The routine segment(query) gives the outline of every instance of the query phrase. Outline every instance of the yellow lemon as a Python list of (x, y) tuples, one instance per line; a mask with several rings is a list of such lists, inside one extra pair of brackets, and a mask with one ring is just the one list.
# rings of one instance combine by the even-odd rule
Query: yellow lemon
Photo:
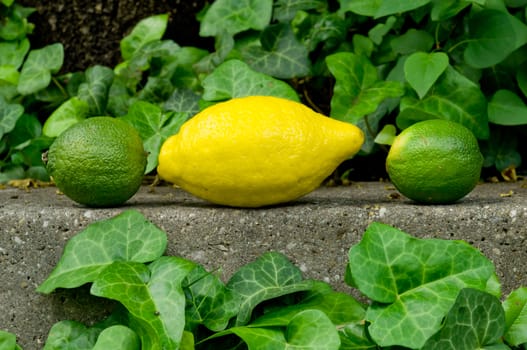
[(315, 112), (303, 104), (280, 98), (268, 96), (251, 96), (237, 98), (208, 107), (186, 122), (177, 134), (167, 139), (160, 150), (158, 172), (161, 178), (173, 183), (196, 196), (218, 204), (239, 207), (258, 207), (291, 201), (316, 189), (326, 177), (330, 175), (339, 164), (359, 151), (364, 141), (364, 136), (361, 130), (354, 125), (329, 118)]

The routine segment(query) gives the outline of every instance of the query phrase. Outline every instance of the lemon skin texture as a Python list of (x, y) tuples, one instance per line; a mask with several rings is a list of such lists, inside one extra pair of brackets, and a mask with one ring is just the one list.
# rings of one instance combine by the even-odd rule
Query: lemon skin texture
[(57, 137), (51, 145), (47, 155), (47, 170), (58, 188), (68, 197), (78, 203), (91, 207), (108, 207), (117, 206), (123, 203), (135, 194), (141, 185), (147, 161), (147, 154), (144, 149), (142, 141), (138, 133), (132, 126), (121, 120), (111, 117), (93, 117), (73, 125)]
[(474, 189), (480, 178), (483, 159), (478, 143), (472, 132), (460, 124), (455, 122), (437, 119), (418, 122), (403, 130), (395, 139), (386, 158), (386, 169), (392, 183), (403, 195), (417, 202), (432, 204), (446, 204), (455, 202), (462, 198)]
[(266, 96), (236, 98), (208, 107), (183, 124), (179, 132), (166, 140), (160, 149), (158, 172), (161, 178), (173, 183), (196, 196), (217, 204), (236, 207), (260, 207), (292, 201), (314, 190), (343, 161), (359, 151), (364, 141), (363, 132), (354, 125), (332, 119), (315, 112), (303, 104), (281, 98)]

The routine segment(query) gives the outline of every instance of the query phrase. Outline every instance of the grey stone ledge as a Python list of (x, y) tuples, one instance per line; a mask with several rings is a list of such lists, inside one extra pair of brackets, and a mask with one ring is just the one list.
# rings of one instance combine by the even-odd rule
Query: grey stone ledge
[(348, 249), (359, 241), (367, 226), (374, 221), (386, 223), (418, 237), (453, 239), (462, 239), (474, 245), (495, 263), (505, 296), (514, 288), (527, 285), (527, 190), (522, 182), (514, 183), (482, 184), (461, 201), (452, 205), (418, 205), (399, 195), (389, 183), (364, 182), (345, 187), (321, 188), (291, 204), (259, 209), (240, 209), (215, 206), (170, 187), (143, 188), (123, 207), (107, 209), (91, 209), (77, 205), (51, 187), (26, 191), (10, 188), (0, 190), (0, 268), (3, 276), (0, 285), (0, 328), (17, 334), (20, 344), (27, 350), (42, 348), (50, 328), (55, 322), (68, 319), (89, 323), (102, 318), (113, 303), (90, 296), (87, 288), (57, 291), (50, 295), (40, 295), (34, 290), (49, 274), (57, 262), (68, 239), (94, 221), (109, 218), (127, 209), (137, 209), (169, 235), (168, 254), (181, 256), (197, 262), (209, 269), (220, 269), (225, 281), (240, 267), (268, 251), (279, 251), (288, 256), (304, 273), (305, 277), (327, 281), (338, 290), (354, 293), (343, 281)]

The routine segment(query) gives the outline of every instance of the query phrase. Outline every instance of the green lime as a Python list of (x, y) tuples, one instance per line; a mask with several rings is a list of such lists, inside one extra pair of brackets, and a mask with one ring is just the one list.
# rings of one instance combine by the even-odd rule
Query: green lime
[(92, 207), (108, 207), (122, 204), (135, 194), (140, 187), (146, 166), (147, 156), (141, 139), (137, 131), (132, 126), (121, 120), (111, 117), (92, 117), (73, 125), (56, 138), (50, 148), (47, 155), (47, 170), (58, 188), (71, 199), (81, 204)]
[(386, 169), (393, 185), (405, 196), (415, 201), (423, 203), (440, 204), (452, 203), (462, 198), (474, 189), (480, 177), (483, 159), (477, 140), (471, 131), (458, 123), (439, 119), (433, 119), (416, 123), (402, 131), (395, 139), (391, 147), (386, 160)]

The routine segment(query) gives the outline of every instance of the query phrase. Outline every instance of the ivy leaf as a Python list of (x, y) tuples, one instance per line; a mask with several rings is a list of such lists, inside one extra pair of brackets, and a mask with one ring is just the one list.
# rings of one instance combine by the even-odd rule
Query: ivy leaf
[(153, 224), (146, 220), (144, 216), (135, 210), (127, 210), (112, 218), (92, 223), (81, 232), (69, 240), (59, 261), (55, 268), (43, 283), (36, 289), (39, 292), (48, 294), (57, 288), (74, 288), (95, 280), (100, 272), (115, 261), (122, 261), (147, 262), (155, 259), (162, 255), (166, 248), (167, 240), (166, 234)]
[(416, 52), (427, 52), (431, 49), (434, 44), (434, 39), (431, 34), (426, 31), (422, 30), (417, 30), (412, 28), (405, 33), (399, 36), (394, 38), (390, 41), (390, 45), (395, 52), (404, 55), (410, 54)]
[(81, 349), (92, 349), (101, 331), (101, 329), (94, 327), (89, 328), (82, 324), (76, 321), (61, 321), (53, 325), (50, 330), (43, 350)]
[(499, 172), (512, 167), (516, 168), (520, 166), (522, 162), (522, 157), (518, 150), (518, 137), (511, 137), (510, 131), (499, 128), (492, 128), (489, 139), (480, 143), (480, 149), (484, 157), (483, 167), (488, 167), (495, 166)]
[(0, 95), (0, 140), (6, 134), (10, 132), (15, 128), (16, 124), (19, 119), (24, 113), (24, 107), (19, 104), (10, 104), (6, 102), (4, 98)]
[(117, 74), (114, 76), (114, 80), (111, 86), (109, 91), (108, 100), (106, 108), (107, 113), (116, 117), (125, 115), (128, 111), (130, 103), (136, 99), (135, 94), (135, 85), (131, 90), (128, 84), (130, 80)]
[(397, 131), (395, 125), (391, 124), (386, 124), (383, 128), (377, 135), (375, 138), (375, 143), (386, 145), (391, 145), (395, 139)]
[(464, 52), (465, 61), (474, 68), (484, 68), (492, 66), (502, 61), (515, 50), (527, 42), (527, 26), (505, 11), (488, 9), (475, 13), (469, 22), (469, 32), (470, 40)]
[(361, 152), (365, 154), (370, 154), (375, 151), (377, 146), (375, 140), (377, 134), (379, 133), (380, 123), (383, 118), (397, 107), (399, 103), (399, 99), (387, 99), (379, 104), (375, 112), (369, 114), (359, 119), (355, 125), (363, 131), (365, 138), (364, 142), (361, 148)]
[(0, 330), (0, 350), (16, 350), (21, 349), (16, 343), (16, 335), (2, 330)]
[[(41, 165), (31, 165), (25, 172), (23, 178), (26, 179), (34, 179), (42, 181), (49, 182), (50, 178), (45, 166)], [(38, 154), (42, 155), (42, 154), (44, 150), (41, 150)], [(31, 152), (32, 155), (35, 155), (35, 152)], [(48, 147), (45, 149), (49, 149), (49, 145)]]
[(290, 320), (286, 327), (285, 331), (279, 328), (269, 327), (262, 328), (249, 326), (245, 327), (234, 327), (228, 330), (244, 340), (250, 350), (263, 349), (261, 350), (284, 349), (321, 350), (338, 350), (340, 347), (340, 338), (334, 325), (322, 311), (307, 309), (296, 314)]
[(375, 48), (374, 45), (373, 41), (368, 37), (363, 35), (357, 34), (355, 34), (352, 39), (353, 48), (353, 52), (358, 55), (361, 56), (371, 57), (372, 54)]
[(208, 51), (192, 47), (181, 47), (178, 51), (174, 58), (167, 66), (175, 66), (175, 68), (171, 70), (171, 76), (170, 81), (174, 87), (182, 91), (201, 91), (201, 82), (193, 66), (198, 62), (208, 55)]
[(88, 104), (89, 108), (89, 114), (93, 116), (100, 115), (105, 115), (110, 87), (113, 81), (113, 71), (107, 67), (97, 65), (87, 69), (85, 73), (86, 80), (87, 81), (79, 85), (78, 92), (78, 98)]
[(377, 71), (368, 58), (350, 53), (337, 53), (326, 57), (327, 67), (336, 79), (333, 95), (331, 102), (331, 117), (340, 120), (355, 124), (364, 116), (376, 111), (381, 102), (388, 98), (401, 97), (404, 92), (404, 87), (400, 82), (392, 81), (381, 81), (378, 76)]
[(42, 128), (39, 119), (35, 115), (31, 114), (23, 114), (18, 120), (15, 127), (12, 132), (8, 139), (8, 145), (12, 148), (19, 150), (23, 150), (25, 148), (30, 145), (33, 140), (37, 141), (37, 137), (41, 136), (41, 130)]
[(289, 23), (280, 23), (266, 27), (262, 32), (259, 40), (250, 40), (248, 45), (238, 45), (237, 48), (239, 50), (244, 62), (250, 65), (252, 69), (280, 79), (286, 79), (308, 75), (310, 70), (310, 62), (307, 49), (296, 37)]
[(346, 38), (348, 27), (345, 20), (336, 14), (332, 13), (322, 14), (313, 14), (306, 12), (298, 12), (291, 24), (292, 29), (296, 36), (310, 52), (320, 49), (324, 52), (329, 52), (343, 43)]
[(185, 113), (191, 116), (199, 112), (199, 105), (200, 95), (191, 90), (187, 89), (176, 89), (167, 100), (163, 103), (163, 110), (172, 112)]
[(137, 335), (134, 331), (127, 327), (122, 325), (115, 325), (105, 329), (100, 333), (98, 338), (92, 350), (105, 350), (109, 349), (116, 350), (141, 350), (140, 341)]
[(22, 68), (19, 79), (18, 90), (21, 95), (29, 95), (47, 87), (50, 83), (51, 79), (51, 75), (58, 72), (62, 66), (64, 58), (64, 50), (62, 44), (56, 43), (43, 48), (30, 51), (28, 56)]
[(128, 60), (142, 47), (147, 43), (159, 40), (162, 38), (166, 30), (168, 21), (168, 14), (161, 14), (148, 17), (138, 22), (132, 30), (130, 34), (123, 38), (120, 43), (121, 54), (124, 60)]
[(29, 51), (30, 47), (30, 43), (28, 39), (24, 38), (23, 40), (17, 41), (0, 42), (0, 66), (10, 66), (18, 70), (24, 61), (26, 55)]
[[(126, 309), (120, 305), (116, 305), (115, 309), (109, 316), (90, 327), (76, 321), (61, 321), (53, 325), (50, 330), (43, 350), (85, 349), (92, 350), (106, 328), (111, 328), (117, 325), (124, 325), (128, 323), (128, 315)], [(131, 350), (133, 349), (124, 349)]]
[(498, 344), (504, 332), (505, 326), (505, 319), (504, 312), (499, 300), (494, 296), (483, 291), (469, 288), (461, 290), (458, 295), (454, 304), (444, 320), (444, 325), (441, 330), (428, 340), (423, 348), (434, 350), (463, 350), (486, 349), (492, 347), (492, 349), (509, 349), (507, 346)]
[(522, 92), (525, 97), (527, 97), (527, 70), (524, 64), (518, 71), (516, 77), (518, 85)]
[[(178, 69), (180, 54), (186, 57), (189, 50), (184, 50), (178, 45), (171, 40), (157, 40), (145, 44), (135, 52), (131, 58), (120, 65), (119, 69), (116, 69), (118, 77), (122, 78), (118, 80), (119, 84), (124, 83), (127, 88), (130, 92), (137, 92), (136, 98), (154, 103), (160, 103), (165, 101), (174, 90), (174, 86), (171, 81), (173, 76), (182, 72)], [(124, 96), (128, 95), (125, 90)], [(146, 84), (143, 82), (146, 78)]]
[(237, 314), (239, 309), (239, 301), (235, 296), (233, 292), (226, 288), (222, 281), (216, 275), (206, 271), (203, 267), (197, 266), (186, 278), (183, 284), (187, 300), (186, 305), (186, 325), (187, 329), (194, 329), (201, 324), (213, 331), (217, 332), (223, 330), (227, 327), (229, 320)]
[(285, 326), (288, 324), (291, 318), (301, 311), (310, 309), (322, 311), (331, 321), (336, 326), (341, 326), (345, 324), (355, 323), (358, 324), (364, 321), (365, 309), (359, 302), (350, 295), (343, 293), (333, 291), (331, 287), (323, 282), (315, 281), (311, 290), (305, 293), (297, 303), (274, 309), (271, 309), (250, 324), (251, 327), (262, 327)]
[(527, 124), (527, 107), (520, 97), (514, 93), (508, 90), (498, 90), (493, 96), (488, 105), (488, 116), (489, 122), (500, 125), (520, 125)]
[(503, 10), (504, 13), (508, 14), (510, 22), (511, 22), (513, 28), (514, 34), (514, 36), (516, 40), (514, 46), (514, 50), (515, 50), (521, 47), (525, 44), (527, 43), (527, 24), (523, 21), (512, 15), (507, 11), (506, 7), (504, 7)]
[(127, 114), (121, 117), (125, 121), (129, 123), (137, 129), (143, 141), (145, 151), (148, 151), (147, 166), (144, 173), (152, 171), (158, 165), (158, 157), (160, 149), (164, 141), (170, 136), (176, 134), (181, 126), (191, 115), (185, 112), (171, 112), (165, 113), (156, 105), (143, 101), (135, 101), (130, 107)]
[(394, 14), (398, 14), (414, 10), (427, 4), (431, 2), (431, 0), (418, 0), (396, 1), (385, 0), (381, 2), (381, 3), (378, 9), (375, 14), (376, 18)]
[(212, 36), (217, 36), (224, 33), (229, 35), (233, 35), (240, 32), (251, 29), (258, 30), (262, 30), (270, 23), (273, 7), (273, 0), (249, 0), (245, 1), (231, 0), (216, 0), (210, 6), (202, 19), (200, 28), (199, 35), (203, 37)]
[(403, 129), (418, 121), (435, 118), (451, 120), (459, 123), (471, 130), (478, 139), (487, 139), (489, 136), (489, 132), (487, 110), (487, 100), (478, 86), (451, 67), (448, 67), (445, 72), (439, 79), (424, 99), (420, 100), (409, 97), (404, 97), (401, 101), (400, 108), (400, 112), (396, 119), (396, 123), (399, 128)]
[(215, 68), (224, 62), (233, 49), (235, 45), (234, 38), (230, 35), (222, 35), (215, 38), (215, 51), (208, 55), (207, 55), (194, 64), (193, 67), (198, 74), (208, 75), (214, 72)]
[(273, 19), (277, 21), (284, 22), (291, 21), (297, 14), (300, 11), (316, 10), (321, 11), (327, 8), (327, 2), (322, 0), (277, 0), (274, 2)]
[(10, 65), (0, 66), (0, 94), (5, 100), (9, 101), (14, 99), (18, 94), (17, 87), (20, 73), (17, 69)]
[(430, 337), (440, 329), (442, 320), (454, 303), (459, 291), (464, 288), (486, 289), (488, 281), (494, 276), (494, 268), (492, 262), (470, 245), (462, 241), (451, 241), (435, 239), (418, 239), (387, 225), (373, 222), (366, 230), (360, 243), (351, 248), (349, 254), (349, 279), (359, 290), (373, 301), (366, 314), (366, 320), (371, 323), (368, 330), (373, 340), (380, 346), (400, 345), (411, 348), (421, 348)]
[(185, 330), (182, 337), (179, 350), (195, 350), (195, 345), (194, 334), (190, 332)]
[(364, 324), (360, 324), (352, 323), (339, 327), (339, 333), (341, 340), (341, 350), (369, 350), (367, 349), (376, 350), (380, 348), (372, 341), (367, 332), (367, 330)]
[(527, 287), (523, 287), (515, 290), (507, 297), (502, 306), (505, 312), (505, 320), (506, 330), (504, 338), (510, 345), (517, 346), (527, 343)]
[(395, 24), (397, 20), (395, 16), (392, 16), (388, 17), (385, 23), (379, 23), (373, 27), (373, 28), (368, 31), (368, 36), (375, 44), (380, 45), (382, 42), (384, 37), (388, 34)]
[(373, 17), (379, 8), (383, 0), (339, 0), (340, 6), (339, 12), (343, 14), (347, 12), (352, 12), (364, 16)]
[(436, 1), (432, 1), (433, 6), (430, 14), (432, 21), (443, 21), (455, 16), (465, 8), (474, 3), (482, 2), (479, 0), (438, 0)]
[(250, 320), (253, 309), (260, 303), (267, 300), (296, 292), (309, 290), (312, 286), (312, 281), (303, 280), (301, 271), (295, 266), (282, 254), (275, 252), (262, 254), (257, 260), (242, 267), (231, 277), (227, 284), (227, 288), (229, 289), (241, 300), (240, 309), (236, 319), (236, 326), (246, 325)]
[(225, 62), (220, 65), (209, 75), (203, 80), (202, 84), (204, 91), (202, 98), (203, 100), (217, 102), (237, 97), (241, 97), (253, 95), (260, 95), (281, 97), (295, 101), (299, 101), (297, 93), (291, 86), (284, 82), (261, 73), (253, 71), (247, 64), (242, 61), (233, 59)]
[(11, 0), (3, 0), (4, 4), (9, 7), (6, 9), (2, 9), (2, 21), (0, 27), (0, 38), (4, 41), (10, 41), (19, 40), (27, 37), (27, 35), (32, 33), (34, 26), (33, 24), (29, 22), (27, 18), (37, 9), (35, 8), (22, 6)]
[(0, 173), (0, 184), (4, 184), (11, 180), (17, 179), (21, 179), (25, 178), (25, 173), (24, 169), (21, 165), (11, 164), (6, 165), (8, 166), (2, 167), (2, 171)]
[(92, 284), (91, 293), (97, 296), (104, 297), (118, 301), (126, 307), (130, 314), (130, 326), (140, 337), (142, 344), (142, 348), (155, 350), (168, 349), (177, 349), (182, 339), (185, 323), (185, 297), (181, 284), (188, 273), (195, 267), (195, 263), (181, 258), (164, 256), (159, 258), (147, 266), (141, 263), (128, 261), (116, 261), (103, 269)]
[(142, 90), (137, 94), (137, 99), (147, 101), (154, 103), (161, 103), (167, 100), (172, 92), (174, 91), (174, 87), (170, 81), (169, 77), (152, 76), (148, 76), (147, 82)]
[(405, 77), (407, 81), (417, 93), (421, 99), (424, 97), (433, 85), (449, 65), (449, 59), (446, 53), (439, 52), (433, 53), (417, 52), (409, 56), (406, 60), (404, 65)]
[(47, 118), (43, 126), (43, 134), (48, 137), (55, 138), (71, 126), (85, 119), (89, 115), (90, 109), (88, 103), (75, 96), (63, 103)]
[(527, 1), (525, 0), (505, 0), (504, 2), (507, 7), (515, 8), (524, 7), (526, 4), (527, 6)]
[(176, 59), (180, 53), (181, 47), (171, 40), (166, 40), (152, 39), (154, 40), (145, 43), (135, 51), (128, 61), (127, 60), (128, 66), (133, 72), (143, 72), (157, 65), (151, 62), (155, 59), (157, 59), (160, 65)]
[(349, 11), (361, 15), (377, 18), (393, 14), (402, 13), (416, 9), (429, 3), (432, 0), (410, 0), (402, 1), (380, 0), (340, 0), (341, 7), (340, 11), (345, 12)]

